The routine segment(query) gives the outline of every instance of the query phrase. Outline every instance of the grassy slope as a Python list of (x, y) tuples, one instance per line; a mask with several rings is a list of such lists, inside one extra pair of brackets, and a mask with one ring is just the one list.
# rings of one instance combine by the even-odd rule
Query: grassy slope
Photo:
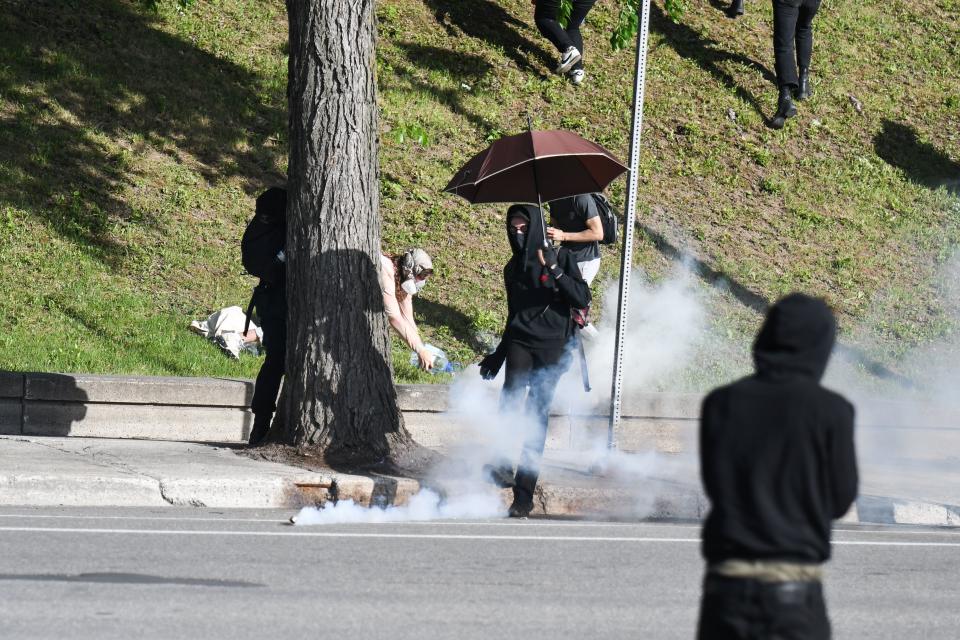
[[(285, 19), (282, 2), (249, 0), (202, 1), (182, 14), (168, 1), (154, 14), (127, 0), (72, 2), (0, 0), (0, 312), (7, 322), (0, 338), (0, 368), (251, 376), (259, 363), (251, 357), (234, 364), (183, 327), (221, 305), (245, 303), (250, 283), (240, 266), (236, 243), (256, 192), (284, 175)], [(665, 273), (678, 246), (694, 254), (712, 279), (721, 274), (733, 284), (717, 309), (731, 332), (749, 331), (756, 317), (749, 305), (798, 287), (824, 294), (838, 307), (846, 330), (865, 324), (871, 350), (890, 363), (906, 349), (952, 330), (936, 274), (960, 239), (960, 207), (943, 182), (960, 177), (960, 13), (958, 0), (869, 1), (826, 4), (816, 26), (815, 97), (781, 133), (763, 126), (774, 100), (768, 4), (755, 2), (741, 21), (729, 21), (711, 4), (697, 4), (677, 26), (654, 4), (642, 162), (639, 222), (645, 231), (635, 260), (656, 277)], [(438, 274), (416, 306), (427, 337), (465, 361), (479, 348), (475, 330), (497, 328), (500, 318), (499, 270), (504, 258), (500, 207), (474, 207), (438, 193), (454, 170), (489, 139), (522, 129), (528, 110), (540, 128), (571, 128), (626, 157), (633, 56), (611, 53), (605, 39), (613, 16), (612, 3), (601, 3), (587, 21), (588, 83), (577, 89), (549, 73), (554, 55), (532, 27), (526, 0), (385, 0), (379, 4), (384, 249), (422, 245), (435, 256)], [(428, 145), (398, 141), (395, 133), (415, 125), (428, 132)], [(398, 360), (398, 377), (414, 380), (416, 374)], [(613, 188), (614, 199), (622, 198), (622, 181)]]

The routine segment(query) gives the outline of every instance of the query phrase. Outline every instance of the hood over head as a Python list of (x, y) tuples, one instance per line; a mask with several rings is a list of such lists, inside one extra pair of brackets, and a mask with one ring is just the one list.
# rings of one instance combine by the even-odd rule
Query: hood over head
[(837, 327), (835, 317), (825, 301), (800, 293), (793, 293), (778, 301), (769, 311), (754, 343), (753, 354), (757, 374), (763, 377), (778, 377), (803, 376), (818, 380), (822, 378), (835, 342)]
[(255, 215), (269, 223), (284, 223), (286, 218), (287, 196), (287, 192), (285, 188), (275, 186), (269, 188), (258, 196), (256, 200), (255, 211)]
[[(513, 261), (520, 267), (529, 286), (536, 287), (544, 286), (550, 278), (542, 278), (545, 270), (539, 261), (537, 250), (545, 245), (544, 226), (541, 209), (537, 206), (526, 204), (514, 204), (509, 207), (505, 221), (508, 237), (513, 254)], [(527, 220), (527, 229), (522, 238), (514, 232), (510, 225), (510, 220), (515, 217), (520, 217)]]

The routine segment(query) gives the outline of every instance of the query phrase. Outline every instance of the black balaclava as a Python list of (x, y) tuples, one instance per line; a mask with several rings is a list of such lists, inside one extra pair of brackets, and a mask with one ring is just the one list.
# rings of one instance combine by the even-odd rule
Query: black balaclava
[(793, 293), (779, 300), (770, 310), (754, 344), (753, 353), (757, 374), (765, 378), (777, 378), (799, 376), (808, 377), (819, 381), (824, 374), (835, 340), (837, 327), (834, 315), (824, 300), (799, 293)]
[[(506, 221), (508, 237), (513, 254), (513, 261), (523, 274), (523, 280), (532, 287), (552, 286), (552, 278), (544, 266), (540, 264), (536, 251), (544, 246), (543, 226), (541, 209), (533, 205), (521, 204), (514, 204), (508, 209)], [(510, 220), (516, 216), (527, 220), (527, 229), (521, 242), (510, 225)]]

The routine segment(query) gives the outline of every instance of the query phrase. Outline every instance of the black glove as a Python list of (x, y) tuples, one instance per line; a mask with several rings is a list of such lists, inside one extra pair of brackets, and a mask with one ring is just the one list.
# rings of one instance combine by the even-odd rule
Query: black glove
[(552, 267), (556, 266), (558, 262), (558, 257), (556, 248), (552, 245), (549, 244), (542, 249), (542, 254), (547, 268), (552, 270)]
[(496, 377), (505, 360), (506, 354), (506, 350), (499, 347), (495, 351), (481, 360), (479, 364), (481, 377), (485, 380), (491, 380)]

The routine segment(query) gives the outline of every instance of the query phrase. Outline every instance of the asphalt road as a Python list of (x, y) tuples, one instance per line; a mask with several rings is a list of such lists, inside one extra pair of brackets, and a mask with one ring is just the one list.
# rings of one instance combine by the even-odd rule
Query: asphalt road
[[(702, 570), (695, 524), (616, 524), (535, 520), (470, 522), (369, 524), (293, 527), (284, 523), (291, 512), (270, 512), (158, 509), (50, 509), (0, 508), (0, 634), (4, 639), (219, 638), (351, 638), (403, 639), (538, 638), (693, 638)], [(891, 527), (839, 529), (825, 588), (837, 638), (898, 639), (957, 638), (960, 622), (960, 531)]]

